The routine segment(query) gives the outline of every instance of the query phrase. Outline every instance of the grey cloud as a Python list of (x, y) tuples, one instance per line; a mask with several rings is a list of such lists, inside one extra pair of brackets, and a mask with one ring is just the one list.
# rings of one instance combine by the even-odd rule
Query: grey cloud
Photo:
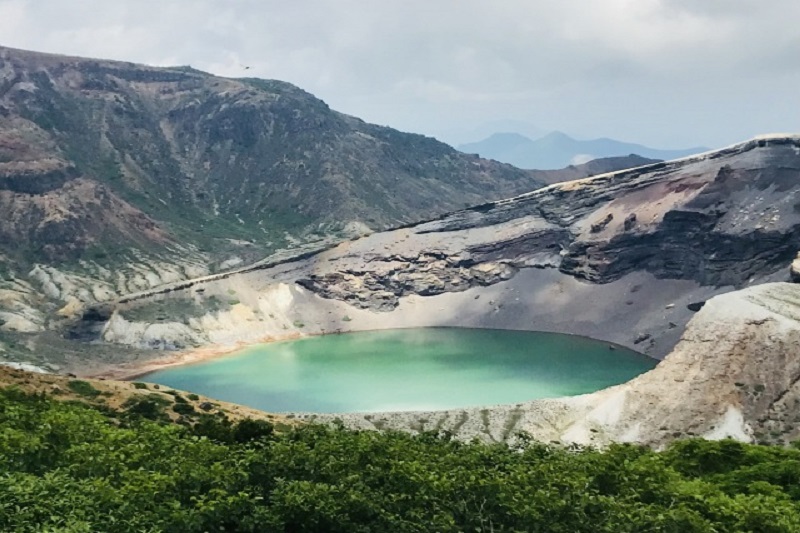
[(227, 76), (251, 75), (288, 80), (326, 100), (332, 107), (380, 123), (462, 142), (484, 122), (513, 119), (586, 137), (603, 135), (668, 147), (725, 144), (765, 130), (799, 130), (800, 114), (793, 102), (800, 74), (800, 2), (793, 0), (754, 1), (750, 0), (559, 0), (506, 0), (498, 3), (481, 0), (311, 0), (291, 2), (280, 0), (161, 0), (0, 0), (0, 35), (8, 46), (158, 64), (187, 64)]

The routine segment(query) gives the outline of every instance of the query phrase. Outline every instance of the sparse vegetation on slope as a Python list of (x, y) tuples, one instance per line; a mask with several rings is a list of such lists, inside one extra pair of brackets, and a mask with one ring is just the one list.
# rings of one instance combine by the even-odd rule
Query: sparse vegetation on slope
[(72, 301), (91, 304), (168, 283), (252, 263), (276, 251), (311, 244), (320, 245), (388, 226), (417, 221), (452, 209), (533, 189), (543, 184), (530, 172), (464, 154), (434, 139), (375, 126), (331, 110), (325, 103), (297, 87), (278, 81), (222, 78), (188, 68), (164, 68), (31, 52), (0, 47), (0, 238), (0, 278), (13, 284), (0, 297), (1, 333), (0, 359), (23, 360), (19, 347), (38, 340), (37, 333), (63, 325), (53, 315)]
[[(15, 249), (9, 251), (17, 261), (72, 261), (87, 254), (105, 264), (132, 247), (151, 253), (164, 252), (178, 245), (217, 257), (231, 250), (253, 257), (292, 241), (286, 235), (340, 232), (348, 222), (365, 223), (373, 229), (414, 221), (456, 208), (533, 189), (543, 184), (529, 172), (461, 153), (434, 139), (376, 126), (333, 111), (321, 100), (291, 84), (272, 80), (222, 78), (185, 68), (159, 68), (118, 62), (50, 55), (0, 47), (0, 204), (15, 214), (0, 224), (0, 235), (15, 233)], [(71, 216), (61, 218), (53, 209), (72, 210)], [(249, 248), (232, 245), (231, 240), (249, 243)], [(52, 205), (57, 195), (62, 205)]]

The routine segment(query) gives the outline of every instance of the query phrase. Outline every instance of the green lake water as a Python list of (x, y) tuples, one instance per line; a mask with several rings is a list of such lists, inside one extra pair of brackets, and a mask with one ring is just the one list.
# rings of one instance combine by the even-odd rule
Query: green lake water
[(167, 369), (149, 374), (141, 379), (272, 412), (305, 411), (328, 413), (340, 412), (426, 410), (521, 402), (534, 399), (583, 394), (624, 382), (655, 367), (656, 361), (634, 351), (581, 337), (551, 333), (457, 328), (422, 328), (364, 332), (322, 336), (252, 346), (232, 355), (206, 362)]

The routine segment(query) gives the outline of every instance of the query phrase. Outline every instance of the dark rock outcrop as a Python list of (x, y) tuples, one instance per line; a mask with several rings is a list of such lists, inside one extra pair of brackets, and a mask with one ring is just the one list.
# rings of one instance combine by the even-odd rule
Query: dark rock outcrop
[(30, 195), (37, 195), (49, 192), (63, 187), (68, 181), (78, 176), (73, 166), (64, 169), (60, 169), (41, 172), (21, 170), (16, 172), (10, 172), (2, 173), (0, 170), (0, 190)]
[(371, 262), (368, 270), (349, 270), (319, 275), (313, 274), (307, 278), (298, 279), (296, 283), (325, 297), (339, 299), (361, 308), (383, 311), (394, 309), (402, 297), (412, 294), (430, 296), (447, 292), (460, 292), (476, 286), (485, 286), (509, 279), (519, 270), (512, 264), (505, 262), (488, 262), (476, 263), (470, 259), (439, 254), (422, 254), (416, 257), (391, 257)]
[[(432, 239), (462, 240), (465, 244), (451, 247), (451, 257), (457, 257), (459, 268), (469, 264), (469, 272), (488, 264), (504, 264), (514, 269), (530, 267), (558, 268), (562, 273), (594, 283), (609, 283), (637, 271), (649, 272), (657, 278), (692, 280), (703, 286), (741, 288), (756, 278), (784, 269), (796, 255), (800, 234), (800, 155), (800, 137), (775, 136), (746, 142), (723, 150), (674, 162), (667, 162), (549, 187), (517, 197), (453, 213), (438, 220), (409, 228), (416, 237), (407, 238), (402, 245), (422, 257)], [(420, 285), (400, 281), (415, 276), (427, 276), (429, 266), (409, 259), (399, 271), (375, 266), (392, 259), (377, 255), (371, 258), (368, 268), (361, 270), (337, 270), (317, 275), (300, 283), (324, 296), (363, 303), (371, 291), (391, 294), (374, 308), (387, 309), (395, 299), (410, 293), (423, 295), (462, 289), (473, 283), (493, 283), (506, 279), (501, 275), (482, 281), (461, 276), (453, 280), (450, 267), (434, 271), (436, 281)]]

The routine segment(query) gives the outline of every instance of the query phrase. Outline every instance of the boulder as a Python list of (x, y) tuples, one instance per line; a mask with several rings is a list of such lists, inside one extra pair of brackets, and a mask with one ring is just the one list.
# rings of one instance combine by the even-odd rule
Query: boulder
[(800, 251), (793, 261), (790, 266), (790, 273), (791, 281), (795, 283), (800, 282)]

